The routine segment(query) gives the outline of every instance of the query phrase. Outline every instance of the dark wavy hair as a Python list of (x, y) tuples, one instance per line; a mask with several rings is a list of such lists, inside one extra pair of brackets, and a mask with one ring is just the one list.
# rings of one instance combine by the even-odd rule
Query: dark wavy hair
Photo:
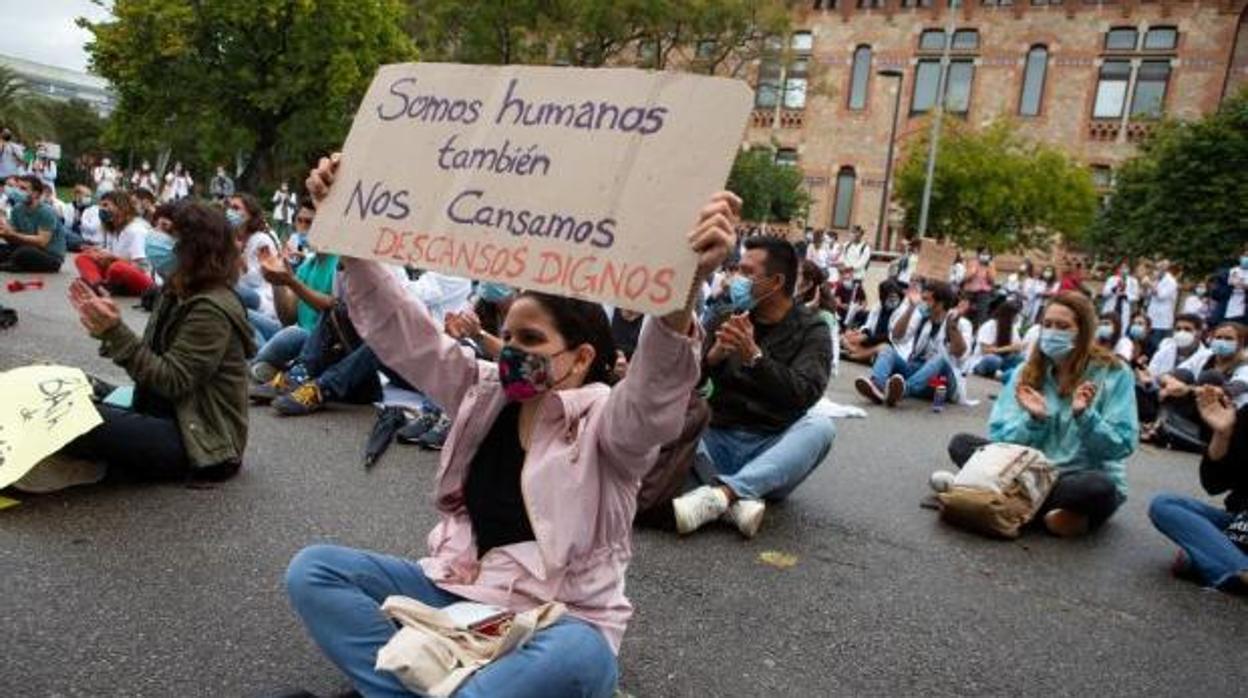
[(240, 252), (229, 224), (221, 211), (217, 208), (203, 203), (186, 201), (178, 204), (170, 213), (176, 240), (177, 270), (169, 281), (174, 293), (182, 299), (216, 287), (232, 288), (238, 279)]
[(595, 349), (595, 357), (586, 375), (585, 384), (598, 382), (610, 385), (615, 382), (614, 367), (616, 349), (609, 321), (601, 304), (526, 290), (518, 297), (529, 298), (537, 302), (552, 317), (555, 327), (565, 341), (567, 347), (573, 349), (587, 343)]
[(237, 233), (238, 239), (245, 241), (253, 234), (267, 228), (264, 212), (258, 201), (253, 195), (244, 192), (234, 194), (230, 198), (239, 200), (248, 214), (248, 221)]

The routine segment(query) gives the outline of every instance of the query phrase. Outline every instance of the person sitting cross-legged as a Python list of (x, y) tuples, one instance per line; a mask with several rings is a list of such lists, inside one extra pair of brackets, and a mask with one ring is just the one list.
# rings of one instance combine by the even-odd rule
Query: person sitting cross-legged
[(712, 381), (710, 425), (700, 442), (698, 459), (712, 481), (672, 501), (678, 532), (687, 534), (725, 515), (748, 538), (756, 534), (762, 522), (765, 499), (779, 500), (791, 493), (827, 456), (836, 434), (831, 419), (807, 413), (823, 395), (830, 377), (831, 341), (828, 326), (813, 310), (793, 300), (799, 262), (793, 246), (780, 238), (758, 237), (747, 240), (740, 265), (741, 275), (734, 280), (730, 291), (734, 311), (711, 320), (703, 362), (703, 377)]
[(906, 396), (926, 398), (934, 395), (933, 379), (944, 378), (949, 401), (954, 403), (961, 395), (961, 364), (971, 353), (973, 328), (965, 316), (967, 303), (958, 304), (957, 295), (949, 283), (928, 281), (920, 293), (913, 285), (907, 292), (907, 301), (892, 329), (892, 344), (877, 355), (871, 376), (858, 378), (854, 385), (859, 393), (876, 403), (892, 407)]

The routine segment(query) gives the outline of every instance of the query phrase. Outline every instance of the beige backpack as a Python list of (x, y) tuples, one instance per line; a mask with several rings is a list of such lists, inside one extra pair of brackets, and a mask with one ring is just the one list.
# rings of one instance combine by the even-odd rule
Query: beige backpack
[(1033, 519), (1052, 489), (1057, 477), (1056, 470), (1041, 451), (1013, 444), (991, 443), (981, 448), (970, 458), (955, 477), (951, 489), (938, 495), (941, 505), (941, 519), (951, 524), (989, 536), (1013, 539), (1019, 536), (1021, 528)]

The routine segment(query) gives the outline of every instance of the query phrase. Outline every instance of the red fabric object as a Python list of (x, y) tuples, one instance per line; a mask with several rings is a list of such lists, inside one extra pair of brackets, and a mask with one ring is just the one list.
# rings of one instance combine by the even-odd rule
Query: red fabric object
[(94, 286), (103, 283), (114, 295), (133, 296), (140, 296), (154, 284), (153, 279), (134, 263), (123, 260), (115, 260), (103, 270), (97, 260), (85, 255), (80, 255), (74, 260), (80, 276), (85, 282)]

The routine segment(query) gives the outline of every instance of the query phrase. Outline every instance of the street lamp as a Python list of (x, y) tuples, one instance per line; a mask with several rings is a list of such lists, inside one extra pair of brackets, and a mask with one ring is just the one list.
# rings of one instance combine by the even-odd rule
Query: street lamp
[(888, 68), (877, 71), (879, 76), (887, 78), (893, 78), (897, 79), (891, 128), (888, 142), (887, 157), (881, 199), (875, 246), (877, 250), (881, 249), (882, 243), (881, 239), (885, 230), (893, 165), (895, 142), (899, 119), (900, 102), (904, 80), (904, 75), (902, 71), (892, 68)]

